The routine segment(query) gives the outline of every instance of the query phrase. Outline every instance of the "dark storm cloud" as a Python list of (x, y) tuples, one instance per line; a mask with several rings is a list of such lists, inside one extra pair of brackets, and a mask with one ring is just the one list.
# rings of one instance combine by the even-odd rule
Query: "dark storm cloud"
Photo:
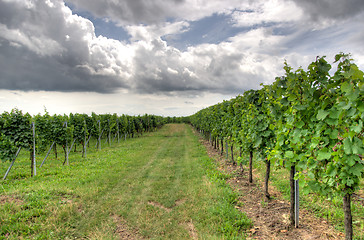
[(183, 4), (184, 0), (171, 0), (167, 1), (163, 0), (127, 0), (119, 1), (107, 0), (101, 1), (79, 0), (67, 0), (66, 2), (73, 4), (81, 10), (85, 10), (91, 12), (98, 17), (105, 18), (110, 18), (117, 21), (126, 23), (131, 24), (138, 24), (142, 23), (146, 24), (157, 23), (163, 21), (169, 17), (174, 17), (171, 13), (176, 6), (177, 5)]
[(293, 0), (297, 5), (301, 7), (310, 15), (313, 20), (319, 20), (323, 18), (336, 19), (342, 19), (354, 17), (354, 16), (363, 12), (364, 10), (364, 0)]
[[(242, 58), (241, 53), (233, 54), (225, 49), (213, 44), (209, 47), (197, 51), (181, 52), (177, 49), (167, 45), (159, 36), (159, 32), (168, 32), (183, 31), (185, 25), (180, 23), (166, 25), (165, 30), (154, 27), (142, 26), (130, 26), (128, 30), (134, 40), (129, 44), (95, 35), (93, 23), (88, 20), (73, 14), (69, 8), (61, 0), (47, 1), (18, 1), (13, 3), (0, 1), (3, 15), (0, 19), (0, 61), (2, 69), (0, 88), (27, 91), (35, 90), (58, 91), (90, 91), (108, 93), (122, 88), (141, 93), (156, 93), (160, 94), (202, 92), (240, 92), (242, 88), (256, 88), (256, 83), (253, 79), (255, 74), (243, 73), (239, 70)], [(132, 8), (144, 4), (146, 8), (155, 9), (157, 5), (165, 7), (161, 2), (149, 3), (140, 1), (120, 3)], [(105, 5), (113, 3), (104, 0)], [(241, 75), (247, 78), (240, 79)], [(170, 4), (180, 4), (174, 2)]]
[(1, 68), (0, 83), (0, 89), (31, 91), (43, 90), (48, 91), (61, 91), (65, 92), (84, 91), (106, 93), (113, 92), (116, 88), (125, 87), (115, 77), (96, 75), (90, 74), (88, 69), (77, 67), (73, 67), (62, 64), (54, 58), (48, 57), (41, 57), (35, 53), (21, 47), (11, 47), (6, 41), (0, 41), (0, 64)]
[[(73, 13), (63, 0), (16, 0), (8, 1), (0, 0), (0, 89), (63, 91), (89, 91), (105, 93), (116, 91), (121, 88), (138, 93), (196, 95), (205, 93), (238, 94), (248, 89), (258, 89), (260, 83), (269, 84), (283, 68), (283, 58), (296, 59), (301, 64), (303, 58), (311, 54), (314, 48), (338, 48), (331, 42), (347, 42), (348, 46), (354, 41), (360, 42), (361, 34), (352, 35), (358, 29), (357, 24), (345, 31), (344, 23), (350, 24), (354, 21), (321, 21), (333, 23), (328, 29), (310, 21), (307, 28), (301, 24), (305, 18), (300, 8), (313, 18), (345, 18), (355, 14), (359, 18), (363, 8), (359, 1), (350, 0), (345, 7), (340, 1), (329, 4), (328, 0), (299, 2), (295, 0), (248, 1), (230, 0), (225, 2), (204, 0), (200, 1), (186, 0), (182, 1), (90, 0), (69, 0), (71, 6), (89, 11), (94, 16), (105, 17), (112, 21), (121, 23), (130, 36), (128, 43), (95, 35), (95, 28), (91, 21)], [(208, 43), (195, 43), (181, 51), (162, 40), (191, 30), (189, 22), (206, 18), (206, 26), (222, 12), (227, 15), (220, 21), (228, 21), (230, 14), (225, 6), (247, 9), (252, 11), (240, 11), (233, 22), (225, 22), (227, 24), (244, 26), (242, 32), (234, 32), (231, 37), (223, 36), (221, 41)], [(160, 22), (169, 17), (176, 17), (176, 22)], [(211, 37), (201, 30), (192, 34), (204, 34), (200, 38)], [(284, 29), (275, 32), (275, 24)], [(227, 34), (221, 30), (211, 35)], [(312, 31), (313, 24), (319, 26), (318, 30)], [(214, 13), (215, 17), (205, 18)], [(292, 27), (290, 31), (286, 31), (288, 26)], [(298, 7), (291, 1), (296, 1)], [(139, 23), (153, 23), (148, 25)]]

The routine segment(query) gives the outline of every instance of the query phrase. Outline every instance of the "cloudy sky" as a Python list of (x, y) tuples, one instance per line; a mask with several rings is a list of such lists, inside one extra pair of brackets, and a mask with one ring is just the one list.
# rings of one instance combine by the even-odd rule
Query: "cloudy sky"
[(318, 56), (327, 56), (327, 60), (332, 64), (335, 54), (341, 52), (350, 53), (360, 68), (364, 70), (364, 0), (158, 0), (0, 0), (0, 113), (16, 107), (32, 114), (42, 113), (45, 107), (51, 114), (75, 112), (84, 113), (112, 113), (137, 115), (146, 113), (168, 116), (178, 116), (189, 115), (203, 108), (231, 98), (250, 89), (258, 89), (261, 83), (268, 84), (274, 81), (274, 77), (283, 75), (283, 64), (285, 60), (293, 67), (305, 67)]

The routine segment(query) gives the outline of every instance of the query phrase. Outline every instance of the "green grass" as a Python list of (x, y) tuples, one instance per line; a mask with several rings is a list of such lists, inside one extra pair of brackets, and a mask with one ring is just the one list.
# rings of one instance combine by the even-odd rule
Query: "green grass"
[[(77, 238), (100, 239), (115, 239), (119, 237), (116, 232), (117, 226), (121, 222), (127, 225), (131, 232), (138, 232), (139, 237), (154, 239), (191, 239), (191, 232), (196, 231), (199, 239), (243, 239), (245, 230), (251, 225), (251, 221), (234, 207), (238, 195), (230, 189), (225, 182), (227, 176), (217, 171), (214, 162), (208, 157), (205, 149), (199, 143), (191, 128), (186, 125), (168, 124), (157, 132), (146, 134), (142, 137), (113, 143), (111, 147), (103, 143), (103, 151), (96, 151), (93, 143), (88, 151), (87, 159), (81, 157), (81, 153), (72, 153), (70, 157), (70, 166), (62, 166), (63, 155), (59, 154), (58, 161), (52, 154), (43, 167), (37, 169), (37, 176), (30, 178), (29, 153), (22, 152), (16, 162), (6, 181), (2, 181), (0, 187), (0, 239), (73, 239)], [(0, 164), (0, 173), (4, 175), (9, 163)], [(43, 156), (39, 156), (37, 161), (39, 166)]]

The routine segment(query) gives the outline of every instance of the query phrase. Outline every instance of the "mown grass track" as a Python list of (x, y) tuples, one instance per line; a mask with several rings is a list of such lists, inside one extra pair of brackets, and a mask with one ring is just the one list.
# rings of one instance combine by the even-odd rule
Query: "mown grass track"
[[(26, 154), (18, 160), (7, 181), (1, 183), (0, 192), (0, 239), (17, 239), (21, 238), (40, 239), (195, 239), (243, 239), (244, 230), (250, 226), (250, 222), (244, 215), (234, 208), (237, 196), (225, 183), (226, 176), (217, 171), (213, 162), (208, 158), (205, 148), (201, 145), (189, 126), (181, 124), (169, 124), (158, 131), (139, 138), (131, 139), (115, 144), (100, 151), (89, 151), (87, 159), (82, 159), (80, 153), (73, 153), (70, 158), (71, 166), (61, 166), (60, 161), (52, 158), (42, 167), (35, 178), (28, 178), (23, 172), (27, 173), (29, 168)], [(8, 165), (2, 163), (0, 168), (3, 173)]]

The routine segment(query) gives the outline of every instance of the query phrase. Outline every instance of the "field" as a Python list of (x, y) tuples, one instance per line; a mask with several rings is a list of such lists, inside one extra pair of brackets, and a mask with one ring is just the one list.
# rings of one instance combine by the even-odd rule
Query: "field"
[[(267, 201), (263, 194), (264, 165), (257, 154), (255, 160), (254, 181), (251, 185), (247, 179), (247, 170), (242, 174), (239, 166), (235, 166), (215, 149), (189, 126), (182, 124), (168, 124), (156, 132), (148, 133), (140, 137), (124, 139), (118, 143), (114, 141), (109, 147), (104, 143), (101, 152), (96, 149), (95, 142), (91, 142), (86, 158), (82, 158), (80, 146), (70, 154), (70, 166), (63, 166), (63, 155), (59, 154), (57, 160), (52, 152), (42, 168), (37, 167), (37, 177), (30, 178), (29, 152), (22, 151), (7, 179), (1, 182), (0, 193), (0, 239), (242, 239), (344, 239), (343, 214), (340, 199), (324, 199), (314, 195), (301, 195), (301, 205), (300, 228), (296, 229), (289, 226), (289, 188), (288, 171), (284, 169), (273, 169), (270, 190), (273, 199)], [(353, 205), (354, 239), (363, 239), (364, 225), (364, 210), (361, 191), (355, 196)], [(5, 173), (9, 163), (0, 164), (1, 173)], [(45, 154), (37, 156), (38, 166)], [(235, 148), (235, 158), (239, 154)]]
[[(228, 176), (217, 171), (216, 165), (208, 156), (205, 149), (199, 142), (191, 127), (184, 125), (170, 124), (155, 132), (146, 134), (142, 137), (128, 139), (119, 143), (114, 143), (109, 147), (104, 146), (101, 152), (91, 147), (87, 154), (87, 159), (81, 157), (81, 152), (71, 153), (69, 166), (62, 166), (63, 157), (55, 158), (52, 153), (42, 168), (37, 168), (37, 176), (30, 178), (30, 168), (29, 153), (22, 151), (6, 181), (1, 182), (0, 193), (0, 239), (175, 239), (242, 239), (252, 223), (246, 216), (235, 208), (238, 195), (224, 182)], [(9, 164), (1, 163), (0, 171), (4, 174)], [(38, 165), (43, 156), (37, 156)]]

